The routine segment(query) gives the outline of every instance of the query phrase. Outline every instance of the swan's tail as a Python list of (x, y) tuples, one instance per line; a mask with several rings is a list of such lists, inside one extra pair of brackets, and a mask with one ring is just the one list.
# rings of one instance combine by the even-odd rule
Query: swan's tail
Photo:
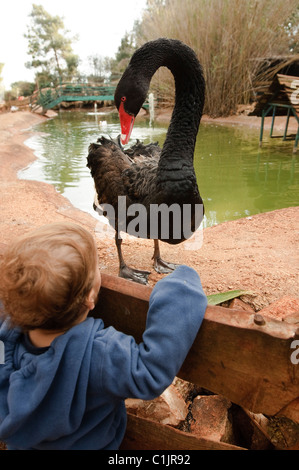
[(119, 146), (114, 140), (108, 139), (102, 136), (102, 137), (98, 139), (97, 143), (93, 143), (89, 145), (88, 151), (87, 162), (87, 166), (91, 172), (91, 176), (94, 177), (100, 171), (104, 171), (108, 172), (113, 170), (113, 167), (117, 172), (117, 169), (122, 170), (126, 168), (131, 164), (131, 160), (127, 157)]

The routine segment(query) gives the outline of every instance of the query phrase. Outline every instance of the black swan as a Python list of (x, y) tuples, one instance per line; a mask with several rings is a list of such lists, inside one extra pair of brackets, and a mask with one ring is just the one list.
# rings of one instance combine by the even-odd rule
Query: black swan
[[(133, 216), (126, 215), (126, 220), (119, 224), (119, 196), (124, 196), (127, 208), (136, 203), (147, 209), (147, 234), (142, 238), (153, 238), (155, 243), (153, 259), (156, 271), (166, 273), (174, 269), (176, 265), (163, 261), (160, 256), (158, 240), (173, 244), (181, 243), (193, 234), (185, 235), (183, 216), (182, 210), (177, 221), (173, 212), (169, 209), (169, 231), (165, 234), (161, 228), (166, 219), (159, 211), (155, 236), (151, 236), (149, 211), (151, 207), (160, 208), (162, 204), (170, 209), (174, 203), (178, 208), (188, 207), (190, 212), (189, 227), (193, 233), (198, 227), (203, 217), (203, 202), (199, 193), (193, 163), (194, 147), (204, 104), (205, 84), (201, 66), (193, 50), (178, 40), (161, 38), (146, 43), (134, 53), (126, 70), (118, 83), (115, 93), (115, 104), (119, 112), (121, 127), (121, 138), (116, 142), (102, 137), (89, 146), (87, 163), (94, 181), (98, 203), (93, 207), (109, 205), (115, 209), (114, 220), (106, 213), (110, 223), (116, 231), (115, 239), (119, 260), (119, 275), (146, 285), (149, 272), (133, 269), (127, 266), (122, 256), (120, 231), (127, 231), (128, 223), (133, 220)], [(139, 142), (130, 149), (124, 150), (121, 145), (129, 141), (135, 118), (146, 99), (151, 79), (157, 69), (162, 66), (168, 67), (174, 76), (176, 93), (175, 104), (165, 142), (162, 149), (156, 144), (143, 145)], [(201, 218), (194, 217), (198, 205), (202, 208)], [(181, 229), (177, 230), (178, 225), (174, 226), (175, 222), (179, 222)]]

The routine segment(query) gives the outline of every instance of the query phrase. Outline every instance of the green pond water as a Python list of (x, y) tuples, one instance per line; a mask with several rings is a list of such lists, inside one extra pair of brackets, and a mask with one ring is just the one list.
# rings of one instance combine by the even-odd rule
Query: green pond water
[[(204, 227), (268, 211), (298, 205), (299, 201), (299, 177), (298, 155), (292, 153), (294, 141), (282, 141), (282, 139), (270, 139), (267, 132), (264, 133), (263, 147), (259, 148), (259, 129), (252, 129), (242, 126), (229, 126), (201, 123), (197, 139), (194, 163), (199, 189), (205, 204)], [(96, 141), (101, 135), (115, 137), (121, 132), (117, 113), (107, 114), (88, 111), (61, 111), (58, 116), (42, 123), (33, 128), (39, 133), (26, 141), (27, 145), (34, 149), (38, 159), (19, 174), (20, 178), (37, 180), (53, 184), (57, 190), (69, 199), (73, 205), (97, 217), (92, 207), (94, 195), (94, 184), (86, 164), (89, 143)], [(167, 127), (156, 123), (151, 127), (146, 119), (136, 119), (130, 145), (139, 139), (145, 143), (156, 141), (162, 146), (165, 139)]]

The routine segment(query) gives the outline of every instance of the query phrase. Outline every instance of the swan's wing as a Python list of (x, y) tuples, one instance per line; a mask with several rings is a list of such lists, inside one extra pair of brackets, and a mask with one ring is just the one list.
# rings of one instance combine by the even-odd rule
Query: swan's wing
[(138, 140), (137, 140), (136, 144), (123, 152), (131, 159), (132, 163), (130, 167), (123, 172), (123, 182), (126, 189), (126, 193), (130, 198), (133, 203), (145, 203), (146, 199), (155, 191), (155, 183), (157, 167), (161, 152), (161, 149), (157, 142), (145, 145)]
[(157, 167), (157, 160), (151, 161), (145, 161), (137, 164), (133, 164), (127, 169), (122, 173), (123, 179), (123, 183), (127, 194), (133, 203), (146, 203), (146, 199), (151, 196), (155, 190)]
[(91, 175), (94, 181), (97, 197), (100, 204), (109, 203), (116, 207), (118, 199), (118, 195), (125, 195), (125, 190), (122, 175), (125, 170), (131, 166), (132, 162), (123, 152), (117, 144), (111, 140), (101, 137), (98, 141), (98, 143), (91, 143), (88, 150), (87, 165), (91, 172)]
[(153, 194), (155, 190), (155, 182), (157, 167), (161, 150), (157, 144), (152, 144), (144, 145), (138, 142), (130, 149), (124, 151), (117, 142), (101, 137), (98, 142), (90, 145), (87, 160), (87, 165), (90, 169), (94, 181), (97, 194), (97, 199), (100, 204), (108, 203), (116, 207), (119, 195), (125, 195), (130, 199), (131, 203), (144, 203), (145, 199)]

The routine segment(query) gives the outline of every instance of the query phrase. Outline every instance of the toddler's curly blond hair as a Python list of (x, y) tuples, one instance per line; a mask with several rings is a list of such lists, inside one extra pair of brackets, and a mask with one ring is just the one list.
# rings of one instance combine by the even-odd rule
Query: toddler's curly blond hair
[(92, 235), (86, 230), (78, 225), (67, 223), (57, 223), (40, 227), (12, 242), (6, 251), (0, 264), (1, 277), (0, 282), (0, 298), (4, 306), (5, 313), (9, 318), (12, 326), (18, 326), (24, 331), (40, 328), (48, 330), (66, 330), (75, 324), (82, 315), (86, 309), (84, 302), (92, 288), (98, 262), (96, 246)]

